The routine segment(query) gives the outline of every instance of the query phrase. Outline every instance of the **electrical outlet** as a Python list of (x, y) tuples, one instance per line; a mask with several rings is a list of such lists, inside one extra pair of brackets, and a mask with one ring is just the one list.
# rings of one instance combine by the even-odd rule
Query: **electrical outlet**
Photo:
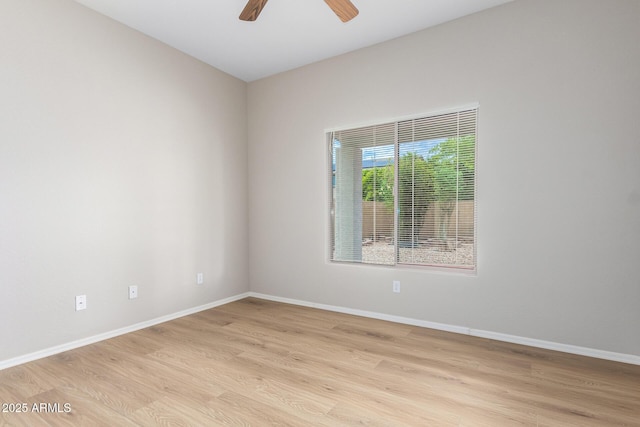
[(86, 310), (87, 306), (87, 302), (86, 295), (79, 295), (75, 297), (75, 303), (76, 311)]
[(400, 293), (400, 281), (393, 281), (393, 288), (392, 288), (394, 293)]
[(138, 286), (134, 285), (130, 286), (129, 287), (129, 299), (136, 299), (138, 296)]
[(204, 274), (202, 273), (198, 273), (197, 276), (197, 284), (199, 285), (203, 285), (204, 283)]

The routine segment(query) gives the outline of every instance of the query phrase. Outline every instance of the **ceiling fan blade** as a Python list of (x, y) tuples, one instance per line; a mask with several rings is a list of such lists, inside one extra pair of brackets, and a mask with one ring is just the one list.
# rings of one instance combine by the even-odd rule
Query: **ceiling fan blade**
[(240, 15), (238, 19), (245, 21), (255, 21), (258, 17), (268, 0), (249, 0)]
[(343, 22), (347, 22), (357, 16), (359, 12), (357, 8), (352, 4), (350, 0), (324, 0), (329, 6), (341, 20)]

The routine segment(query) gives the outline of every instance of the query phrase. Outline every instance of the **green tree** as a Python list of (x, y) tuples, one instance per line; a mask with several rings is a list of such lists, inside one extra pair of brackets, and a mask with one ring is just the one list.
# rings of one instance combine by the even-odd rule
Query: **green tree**
[(383, 167), (376, 167), (368, 169), (362, 171), (362, 196), (364, 201), (380, 201), (385, 203), (388, 207), (393, 208), (394, 201), (393, 198), (394, 173), (393, 169), (393, 165), (388, 165)]
[(450, 138), (432, 148), (429, 153), (428, 167), (432, 171), (434, 198), (438, 203), (438, 208), (437, 212), (439, 225), (438, 237), (446, 248), (448, 241), (448, 226), (450, 218), (459, 200), (474, 200), (475, 160), (475, 139), (472, 135), (459, 138)]
[(417, 243), (419, 232), (423, 224), (425, 215), (434, 198), (433, 181), (433, 170), (429, 166), (427, 161), (420, 155), (411, 152), (403, 155), (399, 158), (398, 193), (398, 244), (402, 247), (414, 247)]

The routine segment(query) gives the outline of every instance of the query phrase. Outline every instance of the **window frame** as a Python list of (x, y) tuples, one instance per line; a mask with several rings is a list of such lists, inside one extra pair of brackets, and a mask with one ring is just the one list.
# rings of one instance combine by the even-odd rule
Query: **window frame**
[[(477, 275), (478, 267), (478, 152), (480, 104), (476, 102), (455, 107), (398, 117), (388, 120), (380, 120), (325, 129), (325, 149), (327, 150), (325, 171), (329, 171), (327, 183), (327, 204), (325, 209), (326, 227), (325, 233), (326, 243), (326, 262), (332, 265), (376, 267), (398, 269), (417, 269), (466, 275)], [(404, 122), (451, 114), (461, 113), (470, 110), (474, 110), (474, 141), (473, 206), (473, 265), (428, 264), (401, 262), (399, 258), (398, 239), (398, 225), (399, 221), (398, 206), (398, 176), (400, 148), (398, 124)], [(335, 244), (334, 180), (336, 173), (332, 146), (334, 133), (384, 125), (393, 125), (395, 129), (393, 148), (394, 154), (394, 182), (393, 195), (394, 199), (393, 216), (394, 223), (393, 227), (394, 255), (394, 264), (387, 264), (358, 261), (334, 259), (333, 253)]]

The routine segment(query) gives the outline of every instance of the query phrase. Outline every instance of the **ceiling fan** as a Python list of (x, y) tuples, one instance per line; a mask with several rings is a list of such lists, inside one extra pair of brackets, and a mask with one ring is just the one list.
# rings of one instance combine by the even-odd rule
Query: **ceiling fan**
[[(357, 8), (352, 4), (350, 0), (324, 0), (327, 4), (341, 20), (343, 22), (348, 22), (360, 13)], [(266, 4), (268, 0), (249, 0), (239, 17), (240, 20), (247, 21), (255, 21)]]

